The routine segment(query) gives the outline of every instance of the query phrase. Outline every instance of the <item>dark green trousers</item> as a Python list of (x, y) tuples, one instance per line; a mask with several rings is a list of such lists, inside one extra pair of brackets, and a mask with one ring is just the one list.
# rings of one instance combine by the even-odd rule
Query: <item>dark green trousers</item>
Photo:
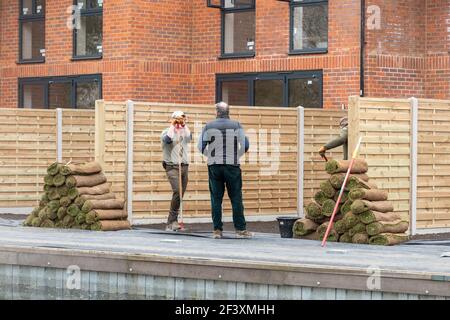
[(233, 221), (235, 229), (241, 231), (246, 229), (246, 223), (244, 215), (244, 208), (242, 198), (242, 176), (240, 167), (231, 165), (208, 165), (209, 184), (213, 225), (215, 230), (223, 230), (222, 215), (222, 203), (225, 190), (226, 189), (232, 205)]

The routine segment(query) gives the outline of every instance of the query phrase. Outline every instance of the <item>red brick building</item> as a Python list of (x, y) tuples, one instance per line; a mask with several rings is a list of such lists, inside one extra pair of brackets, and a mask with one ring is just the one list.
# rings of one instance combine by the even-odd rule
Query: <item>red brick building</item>
[(169, 0), (1, 0), (0, 13), (0, 107), (66, 107), (89, 108), (95, 99), (152, 101), (184, 103), (212, 103), (222, 98), (232, 104), (273, 105), (337, 108), (347, 104), (348, 96), (361, 94), (382, 97), (421, 97), (450, 99), (450, 0), (294, 0), (290, 1), (268, 0), (211, 0), (209, 7), (206, 0), (173, 1)]

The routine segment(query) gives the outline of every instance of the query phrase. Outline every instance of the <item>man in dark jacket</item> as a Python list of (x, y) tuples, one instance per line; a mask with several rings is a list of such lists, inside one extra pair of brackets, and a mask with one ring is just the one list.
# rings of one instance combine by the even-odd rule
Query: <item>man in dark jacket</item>
[(344, 160), (348, 159), (348, 117), (344, 117), (340, 119), (340, 123), (339, 123), (341, 131), (340, 136), (333, 139), (326, 144), (320, 148), (319, 153), (322, 157), (324, 157), (327, 150), (333, 149), (337, 147), (343, 145)]
[(249, 142), (240, 123), (229, 118), (229, 106), (224, 102), (220, 102), (216, 104), (216, 120), (207, 123), (203, 129), (199, 138), (198, 147), (199, 151), (207, 157), (210, 195), (211, 199), (212, 215), (214, 231), (213, 237), (218, 239), (222, 237), (223, 226), (222, 219), (222, 204), (225, 188), (226, 187), (232, 205), (233, 221), (237, 236), (241, 238), (248, 238), (252, 237), (252, 233), (247, 231), (242, 198), (242, 177), (240, 165), (240, 159), (249, 148)]

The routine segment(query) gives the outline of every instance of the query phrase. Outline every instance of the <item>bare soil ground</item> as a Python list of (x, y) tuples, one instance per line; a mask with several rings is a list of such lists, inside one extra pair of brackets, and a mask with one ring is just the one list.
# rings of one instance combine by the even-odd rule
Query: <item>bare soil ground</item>
[[(268, 222), (247, 222), (247, 229), (252, 232), (269, 233), (279, 233), (279, 227), (277, 221), (272, 221)], [(450, 240), (450, 233), (441, 233), (437, 234), (416, 235), (411, 238), (413, 240)], [(186, 229), (193, 232), (204, 231), (213, 231), (212, 223), (195, 223), (193, 224), (185, 224)], [(7, 214), (0, 214), (0, 218), (6, 219), (19, 220), (27, 218), (25, 215)], [(145, 228), (158, 229), (164, 230), (166, 225), (164, 224), (151, 224), (147, 225), (140, 225), (139, 227)], [(227, 221), (224, 225), (224, 231), (234, 231), (233, 223)]]

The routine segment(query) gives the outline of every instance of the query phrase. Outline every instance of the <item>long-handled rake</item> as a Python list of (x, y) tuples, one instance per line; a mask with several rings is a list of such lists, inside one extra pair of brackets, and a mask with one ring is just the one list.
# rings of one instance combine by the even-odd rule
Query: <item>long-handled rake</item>
[(341, 189), (335, 206), (326, 231), (322, 241), (321, 246), (324, 247), (326, 243), (329, 232), (330, 232), (333, 225), (335, 216), (341, 200), (346, 185), (355, 160), (357, 156), (360, 146), (362, 140), (362, 136), (361, 135), (358, 142), (356, 147), (353, 152), (351, 161), (349, 165), (349, 167), (346, 173), (344, 181), (341, 187)]
[(179, 217), (180, 221), (179, 224), (181, 229), (179, 230), (184, 230), (183, 213), (183, 194), (182, 173), (182, 167), (183, 151), (183, 147), (182, 142), (183, 138), (181, 135), (180, 130), (178, 131), (179, 139), (179, 144), (180, 146), (178, 163), (179, 167), (179, 188), (180, 206)]

